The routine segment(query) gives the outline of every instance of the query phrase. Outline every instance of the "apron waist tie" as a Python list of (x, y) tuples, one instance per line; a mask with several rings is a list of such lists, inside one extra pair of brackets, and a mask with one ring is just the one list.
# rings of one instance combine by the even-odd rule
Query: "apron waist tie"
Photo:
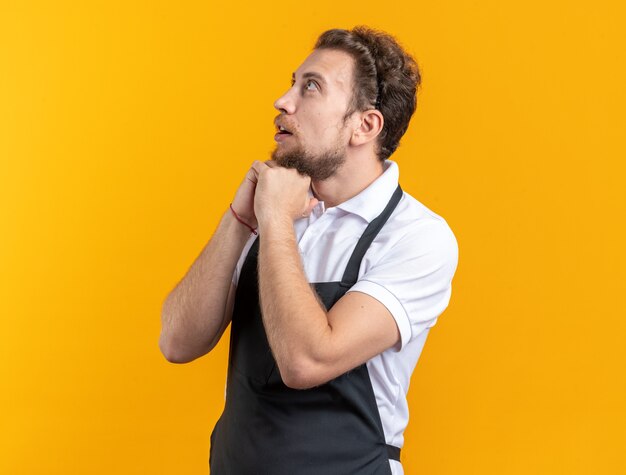
[(400, 462), (400, 456), (401, 448), (397, 447), (387, 444), (386, 443), (387, 451), (389, 459), (395, 460), (399, 462)]

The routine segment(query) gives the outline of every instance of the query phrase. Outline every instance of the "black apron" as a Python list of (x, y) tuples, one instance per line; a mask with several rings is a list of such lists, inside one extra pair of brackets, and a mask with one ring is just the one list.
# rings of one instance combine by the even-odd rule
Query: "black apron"
[[(283, 382), (269, 346), (262, 320), (258, 296), (257, 261), (260, 236), (251, 247), (242, 267), (233, 311), (225, 408), (212, 433), (209, 463), (212, 475), (391, 475), (389, 459), (400, 460), (400, 448), (387, 445), (369, 374), (365, 363), (322, 385), (304, 390), (289, 388)], [(366, 251), (403, 196), (399, 184), (384, 211), (368, 225), (353, 251), (341, 282), (321, 282), (312, 284), (328, 311), (357, 281), (360, 264)]]

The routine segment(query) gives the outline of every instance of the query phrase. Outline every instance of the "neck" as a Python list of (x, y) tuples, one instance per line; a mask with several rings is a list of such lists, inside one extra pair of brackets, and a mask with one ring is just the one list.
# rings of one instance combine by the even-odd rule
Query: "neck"
[(327, 209), (338, 205), (352, 198), (361, 192), (382, 175), (384, 170), (382, 162), (375, 157), (349, 157), (341, 168), (331, 177), (322, 181), (312, 181), (311, 186), (314, 196), (319, 200), (324, 202), (324, 208)]

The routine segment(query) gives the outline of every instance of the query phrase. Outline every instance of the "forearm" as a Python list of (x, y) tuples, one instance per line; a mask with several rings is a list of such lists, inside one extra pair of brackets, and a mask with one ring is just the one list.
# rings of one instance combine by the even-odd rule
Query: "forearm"
[(299, 381), (309, 372), (310, 366), (316, 364), (316, 356), (318, 351), (329, 338), (331, 331), (325, 311), (305, 275), (293, 229), (293, 224), (286, 220), (277, 220), (263, 225), (260, 229), (261, 238), (259, 253), (259, 278), (260, 300), (263, 319), (269, 343), (284, 380)]
[(163, 304), (161, 317), (162, 327), (159, 343), (161, 350), (168, 360), (175, 362), (185, 362), (190, 361), (210, 351), (217, 342), (225, 316), (228, 293), (237, 261), (250, 234), (250, 230), (234, 219), (231, 213), (228, 209), (223, 215), (215, 233), (179, 283), (170, 293)]

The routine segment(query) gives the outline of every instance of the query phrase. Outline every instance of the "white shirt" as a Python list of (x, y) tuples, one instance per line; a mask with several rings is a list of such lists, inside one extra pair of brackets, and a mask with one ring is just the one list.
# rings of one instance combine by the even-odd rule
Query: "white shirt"
[[(458, 247), (456, 239), (446, 221), (404, 191), (400, 202), (363, 257), (357, 283), (348, 290), (366, 293), (381, 302), (392, 314), (400, 331), (401, 342), (366, 362), (380, 415), (387, 444), (402, 448), (404, 441), (403, 433), (408, 423), (409, 414), (406, 396), (411, 375), (423, 348), (428, 332), (448, 305), (451, 294), (451, 282), (458, 264)], [(334, 207), (326, 209), (323, 202), (318, 203), (309, 217), (294, 221), (294, 229), (308, 283), (340, 281), (357, 242), (368, 224), (382, 212), (398, 185), (399, 167), (395, 161), (385, 160), (383, 174), (358, 195)], [(251, 234), (238, 261), (233, 277), (233, 282), (236, 286), (245, 257), (257, 236)], [(403, 475), (402, 464), (390, 459), (393, 475)]]

